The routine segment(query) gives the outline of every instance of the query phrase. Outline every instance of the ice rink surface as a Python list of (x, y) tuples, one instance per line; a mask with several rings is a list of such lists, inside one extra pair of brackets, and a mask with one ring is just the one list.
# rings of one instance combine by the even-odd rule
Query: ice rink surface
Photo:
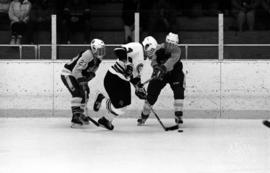
[[(180, 133), (173, 131), (164, 132), (161, 127), (155, 119), (150, 119), (147, 125), (142, 127), (136, 126), (136, 119), (119, 118), (114, 120), (115, 127), (114, 131), (109, 131), (93, 125), (88, 126), (82, 129), (74, 129), (70, 128), (70, 118), (0, 118), (0, 173), (106, 173), (167, 173), (171, 171), (182, 173), (270, 173), (270, 129), (263, 126), (260, 120), (192, 119), (186, 119), (183, 128), (184, 132)], [(173, 119), (163, 119), (164, 123), (168, 125), (173, 125)]]

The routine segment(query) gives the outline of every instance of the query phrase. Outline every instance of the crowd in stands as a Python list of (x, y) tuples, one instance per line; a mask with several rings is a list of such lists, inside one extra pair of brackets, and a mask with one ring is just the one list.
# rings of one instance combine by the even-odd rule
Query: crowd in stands
[(38, 39), (35, 38), (33, 33), (42, 30), (50, 30), (51, 14), (57, 14), (58, 18), (58, 27), (59, 38), (61, 43), (71, 43), (70, 38), (75, 32), (80, 32), (84, 34), (83, 42), (88, 43), (90, 38), (92, 26), (91, 25), (91, 20), (94, 16), (92, 14), (96, 9), (92, 7), (96, 3), (102, 4), (107, 3), (122, 3), (122, 9), (111, 9), (122, 11), (121, 16), (123, 23), (124, 39), (126, 43), (134, 40), (133, 36), (134, 28), (134, 12), (140, 12), (141, 16), (141, 30), (148, 32), (153, 32), (168, 31), (177, 32), (178, 28), (177, 19), (178, 16), (184, 16), (192, 18), (203, 16), (214, 16), (221, 12), (228, 16), (233, 17), (237, 23), (235, 30), (241, 31), (249, 30), (251, 31), (255, 29), (270, 30), (270, 22), (268, 22), (270, 15), (270, 0), (183, 0), (55, 0), (0, 0), (0, 30), (9, 29), (11, 33), (10, 44), (19, 44), (23, 43), (38, 44)]

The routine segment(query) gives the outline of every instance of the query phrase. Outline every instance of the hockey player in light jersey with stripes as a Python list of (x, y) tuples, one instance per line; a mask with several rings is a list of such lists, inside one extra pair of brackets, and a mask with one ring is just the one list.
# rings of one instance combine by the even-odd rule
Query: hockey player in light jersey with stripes
[(90, 91), (88, 84), (88, 82), (94, 78), (96, 71), (101, 63), (102, 59), (105, 55), (105, 45), (103, 41), (99, 39), (93, 39), (90, 44), (90, 48), (80, 53), (69, 62), (65, 64), (61, 74), (62, 81), (72, 95), (71, 104), (71, 108), (73, 116), (71, 121), (72, 123), (72, 127), (80, 126), (85, 124), (89, 124), (89, 118), (85, 114), (84, 109), (88, 100)]
[(144, 62), (147, 57), (151, 57), (154, 53), (157, 46), (157, 41), (153, 37), (149, 36), (144, 39), (142, 43), (137, 42), (133, 42), (126, 44), (114, 49), (114, 53), (117, 59), (114, 65), (110, 67), (105, 76), (104, 81), (104, 86), (109, 98), (107, 98), (101, 93), (98, 94), (94, 104), (94, 111), (99, 111), (100, 107), (105, 107), (109, 113), (106, 114), (98, 120), (98, 123), (109, 130), (113, 130), (114, 127), (111, 121), (116, 117), (123, 114), (125, 107), (131, 104), (131, 91), (130, 82), (135, 88), (135, 94), (141, 99), (146, 99), (147, 94), (141, 82), (141, 72), (143, 68)]

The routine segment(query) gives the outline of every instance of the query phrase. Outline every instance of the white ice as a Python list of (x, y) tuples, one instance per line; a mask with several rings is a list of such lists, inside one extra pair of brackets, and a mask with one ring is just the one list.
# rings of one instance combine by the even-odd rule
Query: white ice
[[(115, 131), (109, 131), (93, 125), (80, 129), (74, 129), (70, 128), (70, 119), (66, 118), (0, 118), (0, 173), (106, 173), (168, 173), (170, 170), (178, 173), (270, 173), (270, 130), (262, 125), (261, 120), (241, 120), (209, 119), (186, 119), (183, 129), (183, 134), (176, 131), (165, 132), (155, 119), (150, 119), (147, 125), (142, 127), (136, 126), (136, 119), (114, 119)], [(163, 119), (166, 125), (173, 125), (173, 119)]]

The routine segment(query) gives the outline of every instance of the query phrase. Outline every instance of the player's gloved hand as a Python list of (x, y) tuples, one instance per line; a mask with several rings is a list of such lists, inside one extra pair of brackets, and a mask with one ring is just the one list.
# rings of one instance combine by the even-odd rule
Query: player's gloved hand
[(133, 71), (133, 65), (132, 64), (128, 64), (126, 65), (125, 76), (127, 76), (128, 77), (132, 75)]
[(147, 96), (147, 93), (145, 89), (141, 83), (140, 82), (136, 85), (135, 86), (135, 92), (136, 96), (140, 99), (146, 100)]
[(152, 76), (154, 79), (163, 80), (164, 77), (167, 71), (167, 69), (164, 65), (158, 66), (160, 65), (157, 65), (153, 67), (153, 72)]
[(88, 81), (89, 81), (88, 78), (84, 77), (80, 77), (82, 78), (78, 78), (77, 80), (80, 86), (84, 92), (89, 90)]
[(87, 82), (88, 82), (93, 79), (96, 75), (94, 72), (89, 72), (87, 75)]

